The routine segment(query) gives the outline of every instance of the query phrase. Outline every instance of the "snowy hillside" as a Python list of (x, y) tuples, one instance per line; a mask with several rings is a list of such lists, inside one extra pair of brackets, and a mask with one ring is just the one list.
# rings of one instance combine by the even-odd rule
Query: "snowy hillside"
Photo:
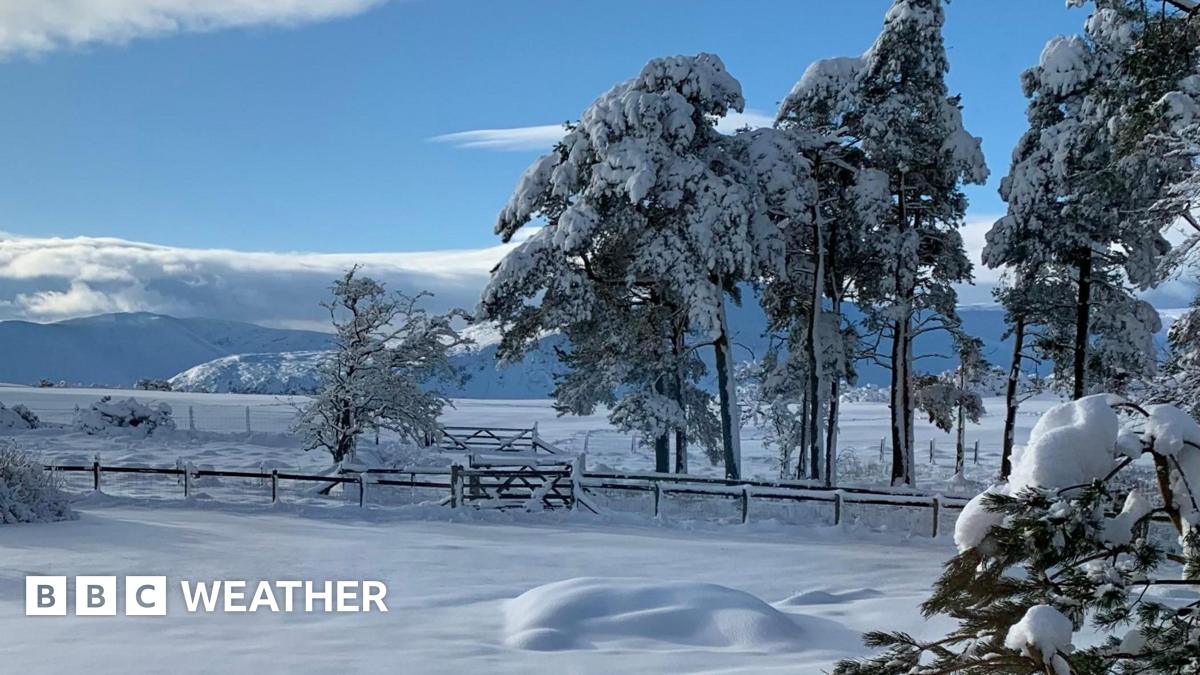
[[(174, 390), (190, 392), (287, 395), (313, 393), (318, 379), (317, 371), (327, 351), (299, 351), (292, 352), (243, 354), (226, 356), (194, 366), (169, 378)], [(562, 344), (561, 338), (549, 337), (520, 363), (505, 367), (497, 367), (495, 340), (487, 340), (487, 330), (473, 328), (467, 331), (477, 339), (477, 345), (453, 355), (452, 361), (462, 369), (463, 380), (459, 382), (439, 382), (437, 387), (452, 397), (488, 399), (531, 399), (548, 397), (553, 388), (553, 373), (558, 364), (553, 347)]]
[(268, 353), (326, 349), (330, 344), (330, 336), (318, 332), (269, 328), (242, 322), (211, 319), (183, 319), (148, 313), (109, 314), (45, 324), (16, 321), (0, 322), (0, 352), (6, 357), (0, 361), (0, 382), (35, 383), (42, 379), (83, 384), (129, 385), (141, 378), (166, 378), (199, 364), (233, 354)]
[(195, 366), (169, 379), (173, 390), (189, 392), (250, 394), (309, 394), (316, 390), (318, 382), (318, 369), (328, 356), (329, 351), (301, 351), (293, 352), (246, 354), (227, 356)]

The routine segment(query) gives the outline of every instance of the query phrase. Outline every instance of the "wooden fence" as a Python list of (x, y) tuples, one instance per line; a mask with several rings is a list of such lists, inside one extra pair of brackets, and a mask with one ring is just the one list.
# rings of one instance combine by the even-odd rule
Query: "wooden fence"
[(661, 517), (664, 498), (674, 494), (738, 500), (741, 523), (750, 523), (753, 501), (829, 503), (834, 526), (842, 523), (845, 505), (891, 506), (931, 511), (931, 536), (937, 537), (942, 510), (962, 510), (968, 497), (935, 495), (911, 491), (855, 487), (833, 488), (793, 481), (736, 480), (692, 475), (585, 471), (584, 456), (552, 458), (531, 453), (494, 456), (472, 454), (468, 466), (383, 468), (329, 475), (304, 474), (277, 470), (266, 471), (201, 469), (188, 465), (169, 468), (103, 465), (98, 460), (89, 465), (48, 465), (44, 468), (53, 473), (90, 473), (93, 490), (102, 490), (104, 474), (147, 474), (178, 477), (185, 497), (193, 496), (192, 480), (203, 477), (255, 479), (269, 484), (272, 504), (280, 501), (280, 482), (340, 484), (357, 488), (359, 507), (366, 507), (370, 488), (421, 488), (447, 492), (441, 503), (452, 508), (467, 506), (520, 507), (536, 502), (547, 509), (561, 506), (598, 511), (587, 496), (590, 491), (601, 490), (642, 492), (653, 494), (653, 516)]

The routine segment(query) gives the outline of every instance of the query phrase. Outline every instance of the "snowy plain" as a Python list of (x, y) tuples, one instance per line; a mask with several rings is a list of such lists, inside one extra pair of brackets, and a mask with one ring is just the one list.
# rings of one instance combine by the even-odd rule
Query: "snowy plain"
[[(401, 506), (313, 506), (297, 498), (272, 507), (261, 485), (246, 487), (246, 499), (183, 498), (169, 484), (161, 497), (86, 495), (77, 502), (79, 521), (3, 528), (0, 535), (0, 663), (14, 672), (305, 672), (466, 672), (824, 672), (839, 658), (865, 653), (858, 639), (864, 629), (901, 626), (917, 635), (937, 635), (946, 626), (921, 620), (918, 608), (943, 562), (955, 553), (949, 526), (931, 540), (927, 524), (883, 529), (868, 521), (832, 527), (820, 507), (779, 519), (758, 511), (747, 526), (678, 505), (656, 520), (635, 509), (604, 514), (456, 512), (418, 499)], [(49, 422), (67, 423), (72, 410), (105, 395), (171, 403), (181, 429), (146, 437), (133, 434), (90, 436), (63, 428), (10, 433), (11, 440), (55, 463), (88, 463), (99, 452), (104, 463), (173, 466), (180, 460), (227, 469), (264, 467), (318, 470), (329, 466), (326, 456), (301, 452), (295, 439), (284, 432), (294, 402), (279, 397), (3, 387), (0, 399), (6, 406), (25, 404)], [(389, 587), (388, 614), (189, 614), (183, 611), (177, 580), (244, 579), (250, 581), (282, 579), (381, 579)], [(25, 618), (23, 577), (30, 574), (166, 574), (173, 589), (166, 618), (114, 617)], [(570, 452), (588, 448), (588, 467), (649, 472), (653, 456), (607, 425), (602, 416), (559, 418), (543, 400), (459, 400), (442, 420), (449, 425), (537, 426), (543, 437)], [(847, 480), (876, 485), (882, 475), (877, 446), (888, 425), (885, 404), (848, 402), (843, 411), (842, 458)], [(968, 444), (981, 440), (979, 465), (968, 460), (968, 475), (983, 482), (996, 471), (1001, 405), (989, 399), (989, 415), (968, 431)], [(951, 437), (918, 424), (920, 448), (935, 440), (935, 463), (921, 462), (922, 488), (943, 491), (953, 466)], [(751, 475), (776, 477), (773, 452), (762, 446), (760, 429), (746, 429), (745, 463)], [(1052, 399), (1028, 403), (1017, 433), (1020, 442)], [(690, 458), (696, 473), (718, 473), (698, 451)], [(246, 407), (260, 430), (244, 431)], [(195, 414), (198, 431), (187, 430), (187, 408)]]

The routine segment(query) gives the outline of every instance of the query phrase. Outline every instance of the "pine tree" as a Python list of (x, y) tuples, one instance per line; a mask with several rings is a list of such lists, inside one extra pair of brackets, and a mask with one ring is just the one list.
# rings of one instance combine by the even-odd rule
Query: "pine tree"
[[(740, 282), (750, 279), (779, 252), (770, 225), (756, 210), (756, 197), (743, 164), (735, 158), (743, 141), (717, 133), (714, 120), (743, 106), (741, 87), (714, 54), (653, 59), (637, 77), (614, 87), (587, 108), (554, 151), (536, 161), (521, 178), (495, 229), (506, 242), (536, 217), (547, 225), (512, 251), (495, 269), (482, 301), (483, 316), (499, 321), (503, 335), (501, 355), (513, 359), (542, 334), (563, 330), (573, 341), (567, 365), (606, 363), (604, 355), (579, 351), (614, 341), (580, 332), (586, 327), (652, 338), (629, 351), (621, 350), (604, 373), (576, 374), (561, 381), (555, 395), (578, 411), (588, 399), (599, 403), (637, 395), (636, 411), (616, 418), (619, 423), (651, 425), (660, 439), (670, 427), (692, 419), (686, 429), (675, 426), (677, 437), (707, 435), (702, 399), (688, 381), (695, 372), (694, 351), (702, 345), (713, 348), (717, 372), (722, 457), (727, 476), (740, 476), (740, 439), (732, 347), (726, 317), (726, 303), (738, 298)], [(611, 326), (613, 317), (638, 321), (639, 325)], [(653, 385), (642, 381), (644, 373), (655, 373)], [(663, 443), (657, 445), (662, 467)]]
[(312, 400), (302, 409), (294, 430), (304, 439), (304, 450), (326, 449), (337, 464), (350, 458), (362, 433), (381, 430), (390, 430), (415, 443), (437, 432), (437, 419), (449, 400), (430, 384), (432, 380), (451, 378), (456, 374), (449, 357), (453, 350), (469, 343), (453, 327), (454, 320), (466, 317), (460, 310), (444, 315), (432, 315), (418, 305), (426, 295), (389, 294), (381, 283), (359, 274), (356, 266), (332, 285), (332, 300), (323, 304), (330, 314), (336, 342), (330, 358), (321, 366), (319, 387)]
[[(1012, 479), (974, 498), (961, 513), (954, 534), (960, 553), (948, 563), (921, 611), (927, 616), (948, 615), (958, 626), (943, 638), (925, 641), (901, 632), (870, 632), (863, 638), (869, 646), (885, 648), (879, 656), (838, 663), (836, 674), (1033, 673), (1092, 675), (1115, 673), (1185, 673), (1200, 669), (1200, 601), (1173, 603), (1154, 591), (1166, 585), (1200, 587), (1200, 424), (1170, 405), (1140, 408), (1109, 395), (1096, 395), (1059, 405), (1040, 418), (1023, 452), (1015, 459)], [(1145, 497), (1137, 490), (1122, 491), (1123, 472), (1141, 455), (1149, 456), (1157, 468), (1159, 494)], [(1179, 543), (1147, 534), (1154, 518), (1164, 514)], [(1088, 624), (1103, 638), (1102, 643), (1087, 647), (1075, 645), (1074, 634)]]
[(988, 177), (978, 140), (964, 131), (958, 99), (948, 95), (945, 80), (948, 67), (942, 35), (944, 0), (896, 0), (886, 15), (882, 34), (861, 57), (822, 61), (807, 70), (781, 109), (780, 122), (828, 128), (864, 153), (864, 166), (878, 171), (885, 178), (891, 206), (882, 223), (870, 233), (872, 246), (879, 249), (873, 274), (856, 285), (860, 307), (869, 314), (868, 327), (890, 338), (893, 483), (913, 483), (913, 431), (914, 389), (913, 342), (920, 334), (935, 330), (960, 331), (953, 284), (970, 279), (970, 268), (959, 231), (967, 203), (960, 189), (961, 183), (981, 183)]

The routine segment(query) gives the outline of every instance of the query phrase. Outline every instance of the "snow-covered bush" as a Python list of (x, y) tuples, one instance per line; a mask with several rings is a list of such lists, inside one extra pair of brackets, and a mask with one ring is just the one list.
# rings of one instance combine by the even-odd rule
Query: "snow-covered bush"
[(37, 415), (23, 405), (16, 405), (9, 409), (0, 402), (0, 429), (31, 429), (40, 427), (40, 420)]
[(0, 524), (47, 522), (72, 519), (74, 515), (64, 494), (54, 485), (50, 476), (36, 460), (10, 443), (0, 444)]
[(172, 385), (169, 380), (153, 378), (141, 378), (135, 384), (135, 388), (139, 390), (150, 391), (172, 391)]
[(148, 435), (159, 429), (176, 429), (170, 405), (166, 403), (144, 404), (133, 398), (122, 400), (115, 400), (110, 396), (106, 396), (84, 409), (76, 409), (72, 425), (76, 430), (91, 434), (98, 434), (117, 428), (138, 430)]
[[(955, 540), (961, 552), (949, 562), (922, 609), (926, 616), (949, 615), (959, 626), (944, 638), (924, 642), (902, 632), (869, 632), (865, 637), (866, 644), (887, 649), (875, 658), (838, 663), (836, 673), (1052, 673), (1057, 675), (1103, 673), (1200, 673), (1200, 600), (1180, 600), (1155, 591), (1167, 585), (1200, 586), (1200, 424), (1175, 407), (1164, 405), (1139, 407), (1112, 395), (1096, 395), (1055, 406), (1038, 421), (1026, 446), (1014, 455), (1010, 482), (991, 487), (964, 507), (955, 527)], [(1117, 476), (1144, 454), (1156, 465), (1158, 494), (1118, 490)], [(1163, 515), (1177, 537), (1165, 541), (1148, 533), (1153, 516)], [(1079, 645), (1073, 636), (1088, 624), (1101, 640)]]

